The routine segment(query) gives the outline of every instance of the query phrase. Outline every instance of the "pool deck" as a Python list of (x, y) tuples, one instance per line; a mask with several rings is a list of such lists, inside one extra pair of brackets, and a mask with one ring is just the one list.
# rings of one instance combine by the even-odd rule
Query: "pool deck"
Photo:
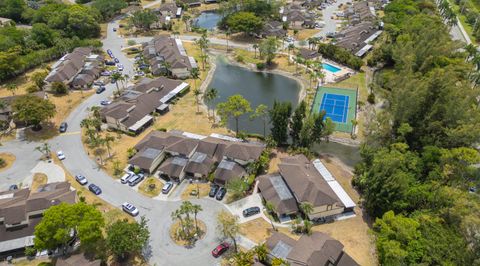
[(322, 63), (328, 64), (333, 66), (339, 68), (340, 70), (334, 73), (324, 69), (322, 70), (325, 75), (325, 83), (321, 85), (330, 83), (334, 83), (339, 81), (346, 77), (350, 76), (356, 73), (355, 71), (347, 67), (341, 65), (333, 61), (326, 59), (322, 59)]

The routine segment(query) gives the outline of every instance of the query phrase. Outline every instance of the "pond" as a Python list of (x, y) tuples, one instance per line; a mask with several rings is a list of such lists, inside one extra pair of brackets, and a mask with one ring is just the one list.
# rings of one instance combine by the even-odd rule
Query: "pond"
[[(264, 104), (271, 108), (275, 100), (280, 101), (288, 101), (292, 103), (292, 107), (295, 108), (299, 101), (299, 96), (301, 89), (301, 85), (295, 80), (282, 75), (262, 72), (255, 72), (239, 66), (229, 64), (225, 58), (218, 57), (216, 64), (217, 66), (208, 88), (217, 88), (219, 97), (209, 105), (210, 107), (215, 106), (220, 102), (226, 101), (229, 96), (239, 94), (249, 101), (253, 110), (260, 104)], [(263, 123), (261, 119), (249, 120), (249, 114), (241, 117), (239, 121), (239, 129), (244, 132), (263, 134)], [(234, 121), (229, 121), (228, 128), (235, 130), (235, 125)], [(269, 127), (267, 124), (267, 135), (269, 132)]]
[(221, 19), (221, 15), (214, 11), (203, 11), (194, 21), (194, 26), (196, 27), (203, 28), (209, 30), (214, 30), (217, 26), (218, 23)]

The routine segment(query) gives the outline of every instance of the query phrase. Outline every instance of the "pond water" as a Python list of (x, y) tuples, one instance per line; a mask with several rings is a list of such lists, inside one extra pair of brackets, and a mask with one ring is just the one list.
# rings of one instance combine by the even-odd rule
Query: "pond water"
[[(271, 108), (275, 100), (280, 101), (288, 101), (292, 103), (292, 107), (295, 108), (299, 101), (299, 96), (301, 89), (301, 85), (295, 80), (282, 75), (262, 72), (257, 72), (249, 70), (243, 67), (237, 66), (230, 64), (223, 58), (219, 57), (216, 62), (217, 66), (208, 88), (217, 88), (219, 96), (215, 101), (210, 104), (210, 107), (215, 106), (220, 102), (226, 101), (229, 96), (239, 94), (249, 101), (253, 110), (260, 104), (264, 104)], [(261, 119), (249, 120), (249, 114), (243, 116), (239, 121), (239, 130), (252, 133), (263, 134), (263, 123)], [(235, 130), (235, 121), (229, 121), (228, 128)], [(267, 135), (269, 132), (269, 125), (267, 125)]]
[(214, 11), (204, 11), (195, 19), (194, 24), (195, 27), (203, 28), (208, 30), (212, 30), (216, 28), (218, 23), (221, 19), (221, 15)]

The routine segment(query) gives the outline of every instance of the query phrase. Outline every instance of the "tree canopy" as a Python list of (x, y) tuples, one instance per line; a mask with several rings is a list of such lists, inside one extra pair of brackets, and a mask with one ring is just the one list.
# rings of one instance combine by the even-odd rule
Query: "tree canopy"
[(106, 231), (107, 233), (106, 244), (111, 253), (119, 259), (122, 260), (128, 257), (129, 255), (140, 254), (144, 247), (148, 244), (148, 240), (150, 235), (147, 225), (147, 220), (142, 216), (140, 223), (132, 223), (127, 220), (119, 220), (108, 226)]
[(54, 104), (47, 99), (43, 99), (36, 96), (27, 94), (27, 95), (18, 96), (12, 103), (12, 110), (14, 114), (14, 118), (20, 121), (24, 121), (28, 124), (38, 128), (42, 122), (46, 121), (54, 116), (56, 112)]
[(219, 103), (217, 106), (217, 114), (221, 117), (221, 121), (224, 125), (231, 117), (235, 120), (235, 128), (237, 136), (239, 132), (239, 118), (243, 115), (252, 111), (250, 104), (244, 97), (239, 94), (228, 97), (226, 102)]
[(257, 17), (254, 13), (250, 12), (239, 12), (233, 14), (226, 19), (226, 24), (229, 29), (234, 32), (242, 32), (246, 34), (252, 33), (262, 29), (263, 25), (263, 22), (261, 18)]

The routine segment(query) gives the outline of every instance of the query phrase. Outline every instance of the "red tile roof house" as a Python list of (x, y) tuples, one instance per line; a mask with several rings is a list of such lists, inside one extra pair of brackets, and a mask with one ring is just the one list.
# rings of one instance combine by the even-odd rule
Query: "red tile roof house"
[(70, 183), (66, 182), (49, 183), (42, 186), (34, 193), (29, 189), (24, 189), (0, 192), (0, 258), (15, 254), (22, 254), (25, 247), (33, 246), (34, 230), (35, 226), (41, 221), (43, 213), (51, 206), (64, 202), (72, 204), (76, 202), (77, 198), (75, 190), (71, 189)]
[(355, 204), (352, 200), (322, 163), (319, 159), (311, 162), (303, 155), (298, 155), (292, 157), (282, 158), (279, 166), (279, 173), (277, 174), (262, 176), (258, 178), (259, 182), (258, 187), (262, 196), (266, 202), (271, 202), (274, 206), (280, 220), (288, 220), (288, 216), (294, 214), (298, 213), (300, 204), (306, 202), (312, 204), (314, 210), (307, 216), (311, 220), (315, 220), (327, 218), (333, 218), (341, 214), (352, 212)]
[(129, 133), (136, 134), (140, 133), (147, 127), (153, 123), (153, 113), (158, 112), (166, 106), (175, 97), (182, 94), (189, 89), (189, 85), (184, 82), (161, 77), (154, 79), (144, 78), (134, 86), (130, 88), (117, 100), (113, 103), (101, 109), (100, 113), (109, 128)]
[(202, 136), (184, 132), (174, 131), (167, 132), (153, 131), (135, 146), (138, 153), (129, 160), (129, 164), (139, 167), (151, 175), (157, 168), (160, 175), (176, 181), (182, 181), (185, 177), (201, 179), (206, 179), (210, 173), (214, 174), (215, 182), (223, 185), (234, 177), (243, 177), (246, 173), (245, 166), (249, 163), (253, 162), (259, 158), (264, 148), (264, 145), (229, 141), (218, 138)]
[(347, 253), (343, 251), (343, 244), (339, 241), (330, 237), (326, 234), (319, 232), (315, 232), (310, 235), (302, 235), (299, 240), (295, 240), (282, 233), (274, 232), (267, 240), (265, 244), (269, 251), (268, 258), (270, 261), (274, 258), (280, 258), (288, 262), (289, 265), (294, 266), (324, 266), (328, 265), (343, 266), (355, 266), (359, 265)]

